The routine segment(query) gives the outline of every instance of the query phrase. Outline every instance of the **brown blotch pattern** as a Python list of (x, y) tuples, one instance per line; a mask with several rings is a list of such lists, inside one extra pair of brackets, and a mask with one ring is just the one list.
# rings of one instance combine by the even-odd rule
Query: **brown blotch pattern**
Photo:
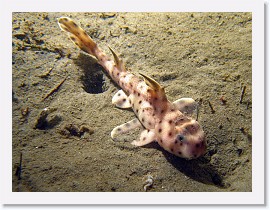
[(72, 22), (73, 26), (77, 28), (79, 26), (74, 22)]

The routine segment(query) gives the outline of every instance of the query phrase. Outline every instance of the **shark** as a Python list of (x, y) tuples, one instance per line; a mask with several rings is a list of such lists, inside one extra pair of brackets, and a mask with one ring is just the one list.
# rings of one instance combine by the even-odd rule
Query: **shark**
[(116, 140), (118, 136), (127, 133), (136, 128), (143, 128), (138, 139), (132, 141), (131, 144), (137, 147), (146, 145), (152, 142), (156, 142), (165, 150), (179, 157), (187, 159), (195, 159), (205, 154), (207, 146), (205, 134), (201, 126), (197, 120), (192, 118), (191, 114), (196, 110), (198, 105), (194, 99), (190, 98), (181, 98), (173, 102), (168, 101), (165, 91), (165, 88), (152, 78), (142, 73), (136, 75), (126, 69), (124, 63), (114, 51), (113, 49), (109, 47), (113, 58), (109, 57), (102, 51), (94, 40), (76, 23), (68, 17), (59, 17), (58, 24), (63, 31), (67, 32), (71, 40), (84, 52), (94, 57), (116, 84), (121, 88), (112, 98), (112, 104), (119, 108), (126, 109), (132, 109), (137, 117), (116, 127), (111, 131), (111, 139)]

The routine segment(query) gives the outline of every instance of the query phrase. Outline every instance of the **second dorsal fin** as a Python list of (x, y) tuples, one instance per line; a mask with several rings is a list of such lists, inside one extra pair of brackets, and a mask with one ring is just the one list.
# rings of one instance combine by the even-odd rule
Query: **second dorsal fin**
[(119, 69), (121, 71), (126, 71), (123, 61), (119, 59), (119, 58), (112, 48), (110, 46), (109, 48), (113, 55), (114, 59), (114, 61), (116, 65)]

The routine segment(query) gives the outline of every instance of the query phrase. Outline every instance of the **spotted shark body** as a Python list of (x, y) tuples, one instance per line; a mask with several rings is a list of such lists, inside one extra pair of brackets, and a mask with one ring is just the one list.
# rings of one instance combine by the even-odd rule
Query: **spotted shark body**
[(189, 116), (197, 107), (196, 102), (190, 98), (182, 98), (172, 103), (167, 98), (163, 87), (153, 79), (141, 73), (141, 78), (126, 70), (123, 63), (112, 49), (110, 49), (114, 58), (113, 60), (101, 51), (97, 45), (87, 34), (87, 33), (72, 20), (66, 17), (62, 17), (58, 19), (58, 23), (61, 29), (69, 33), (71, 39), (80, 49), (96, 58), (98, 62), (110, 76), (122, 89), (115, 94), (112, 99), (112, 103), (121, 108), (132, 108), (137, 118), (116, 127), (111, 131), (111, 137), (115, 140), (120, 135), (139, 127), (144, 129), (137, 140), (133, 140), (132, 144), (136, 146), (142, 146), (155, 141), (166, 150), (174, 155), (188, 159), (196, 158), (204, 154), (206, 149), (206, 144), (205, 135), (201, 127), (198, 122)]

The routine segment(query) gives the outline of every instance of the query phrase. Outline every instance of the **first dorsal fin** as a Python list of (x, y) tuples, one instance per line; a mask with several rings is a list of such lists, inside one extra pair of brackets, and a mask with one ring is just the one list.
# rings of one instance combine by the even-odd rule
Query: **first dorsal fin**
[(147, 86), (149, 86), (153, 91), (152, 90), (152, 95), (155, 94), (153, 95), (158, 95), (161, 100), (166, 99), (166, 97), (164, 87), (163, 87), (156, 81), (152, 78), (141, 73), (139, 73), (144, 79), (145, 82)]
[(151, 94), (157, 94), (160, 98), (165, 99), (166, 99), (166, 97), (164, 87), (161, 86), (157, 81), (152, 78), (145, 75), (141, 73), (139, 73), (144, 79), (144, 81), (146, 84), (147, 85), (153, 90), (153, 93)]
[(162, 88), (160, 84), (156, 81), (148, 76), (145, 75), (141, 73), (138, 73), (142, 76), (143, 76), (145, 83), (150, 87), (156, 91), (158, 91), (163, 89), (165, 88)]

